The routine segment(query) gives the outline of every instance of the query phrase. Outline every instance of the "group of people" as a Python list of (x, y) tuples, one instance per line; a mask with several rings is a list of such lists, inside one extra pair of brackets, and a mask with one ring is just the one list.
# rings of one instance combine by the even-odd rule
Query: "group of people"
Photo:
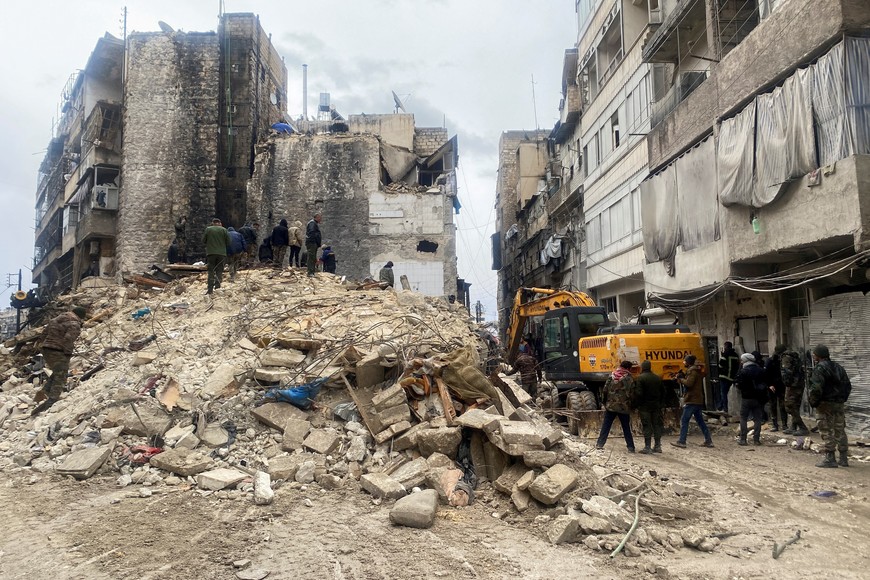
[[(760, 353), (746, 353), (736, 356), (732, 343), (727, 342), (718, 366), (723, 384), (718, 403), (734, 385), (741, 395), (738, 445), (748, 446), (749, 420), (753, 421), (753, 443), (759, 446), (765, 407), (769, 402), (774, 431), (778, 431), (781, 422), (784, 434), (807, 435), (809, 431), (799, 414), (805, 381), (801, 356), (780, 344), (765, 365)], [(625, 360), (610, 376), (604, 386), (602, 396), (605, 412), (596, 447), (603, 448), (615, 420), (619, 419), (628, 451), (636, 452), (630, 425), (630, 412), (636, 408), (641, 420), (645, 444), (640, 453), (661, 453), (662, 415), (666, 392), (662, 378), (651, 372), (651, 362), (644, 360), (640, 366), (640, 373), (636, 378), (630, 373), (635, 363)], [(845, 405), (851, 391), (851, 381), (842, 366), (831, 360), (828, 347), (821, 343), (812, 350), (813, 367), (806, 390), (808, 402), (815, 408), (818, 429), (822, 437), (825, 456), (816, 466), (823, 468), (848, 467), (848, 441), (845, 432)], [(704, 403), (703, 370), (692, 354), (684, 359), (685, 370), (678, 375), (683, 409), (679, 436), (672, 446), (686, 448), (689, 422), (694, 418), (704, 438), (703, 447), (714, 447), (712, 436), (703, 416)], [(734, 357), (739, 367), (731, 367)], [(792, 418), (791, 428), (788, 424), (789, 414)]]

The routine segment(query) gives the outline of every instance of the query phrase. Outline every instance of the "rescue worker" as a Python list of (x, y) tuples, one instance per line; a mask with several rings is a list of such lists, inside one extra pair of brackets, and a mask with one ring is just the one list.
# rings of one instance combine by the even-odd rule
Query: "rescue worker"
[[(809, 403), (816, 409), (818, 427), (824, 443), (825, 458), (815, 467), (827, 468), (848, 467), (848, 441), (845, 431), (845, 422), (844, 405), (851, 392), (851, 382), (843, 366), (830, 360), (829, 348), (823, 344), (819, 344), (812, 350), (812, 357), (815, 364), (809, 383), (807, 394)], [(839, 462), (837, 461), (835, 451), (839, 451)]]
[(716, 406), (718, 411), (728, 412), (728, 394), (732, 385), (734, 384), (736, 376), (740, 368), (740, 357), (730, 341), (726, 341), (718, 362), (719, 392), (716, 401)]
[(688, 355), (683, 362), (686, 368), (685, 373), (678, 377), (678, 381), (684, 390), (684, 404), (678, 441), (670, 443), (675, 447), (686, 448), (689, 422), (694, 417), (705, 439), (702, 446), (709, 447), (714, 447), (710, 432), (704, 420), (702, 412), (704, 405), (703, 378), (701, 369), (696, 363), (697, 358), (693, 355)]
[(621, 363), (608, 378), (603, 390), (603, 401), (605, 408), (604, 418), (596, 445), (596, 449), (603, 449), (610, 432), (614, 420), (618, 418), (621, 425), (628, 452), (635, 453), (635, 447), (630, 426), (630, 404), (634, 383), (630, 370), (633, 366), (631, 361), (621, 361)]
[(522, 388), (534, 399), (537, 395), (538, 376), (539, 370), (535, 357), (529, 353), (520, 353), (517, 357), (514, 363), (511, 371), (507, 373), (508, 377), (519, 372), (521, 381)]
[(322, 220), (322, 214), (318, 211), (307, 224), (306, 229), (305, 241), (307, 256), (307, 274), (309, 278), (315, 276), (317, 257), (317, 249), (321, 246), (322, 240), (321, 233), (319, 225)]
[(740, 391), (742, 398), (740, 413), (740, 428), (738, 444), (742, 446), (748, 445), (747, 439), (748, 431), (748, 421), (751, 416), (754, 423), (753, 432), (753, 441), (755, 445), (761, 445), (760, 434), (763, 421), (763, 408), (769, 396), (769, 389), (765, 382), (764, 370), (756, 361), (752, 353), (744, 353), (741, 357), (742, 368), (737, 375), (736, 385)]
[(230, 281), (234, 282), (236, 274), (245, 251), (246, 244), (243, 235), (239, 232), (235, 231), (233, 227), (228, 227), (227, 231), (230, 239), (230, 243), (227, 248), (227, 252), (229, 268)]
[(44, 332), (41, 352), (45, 364), (51, 371), (51, 375), (43, 387), (42, 392), (47, 398), (34, 408), (30, 415), (35, 416), (49, 408), (59, 400), (64, 390), (69, 371), (70, 360), (72, 355), (75, 341), (80, 335), (82, 323), (86, 315), (86, 309), (77, 305), (71, 311), (61, 314), (49, 321)]
[(289, 229), (289, 236), (290, 252), (288, 262), (288, 266), (300, 267), (300, 257), (301, 247), (303, 243), (302, 227), (302, 223), (297, 219)]
[(283, 267), (283, 263), (287, 250), (290, 241), (289, 236), (288, 223), (286, 219), (281, 219), (278, 225), (274, 227), (271, 236), (271, 244), (273, 252), (273, 264), (280, 268)]
[(800, 415), (800, 411), (805, 383), (805, 374), (801, 355), (794, 351), (785, 350), (781, 358), (781, 374), (785, 389), (785, 410), (791, 417), (791, 427), (783, 430), (783, 433), (798, 436), (805, 436), (810, 433)]
[(213, 290), (221, 287), (223, 270), (227, 257), (227, 248), (231, 243), (229, 235), (226, 229), (222, 227), (222, 223), (220, 219), (214, 218), (211, 226), (207, 227), (203, 235), (202, 240), (206, 247), (206, 257), (208, 277), (207, 278), (207, 295), (211, 295)]
[(394, 287), (394, 281), (393, 262), (389, 261), (380, 269), (379, 274), (379, 281), (387, 283), (390, 288)]
[(765, 379), (770, 391), (770, 412), (773, 424), (771, 431), (775, 432), (780, 430), (780, 421), (782, 424), (782, 429), (786, 429), (788, 425), (788, 415), (785, 408), (785, 385), (782, 379), (781, 368), (781, 356), (786, 350), (786, 346), (780, 344), (775, 347), (774, 354), (770, 357), (765, 365)]
[(257, 257), (258, 241), (259, 223), (257, 222), (252, 223), (248, 222), (238, 231), (244, 237), (245, 247), (244, 264), (246, 267), (250, 267), (254, 265)]
[[(662, 453), (661, 438), (663, 431), (663, 422), (662, 409), (664, 401), (665, 391), (662, 379), (651, 371), (651, 363), (648, 359), (641, 362), (641, 373), (635, 380), (635, 399), (643, 429), (645, 445), (640, 454)], [(650, 442), (654, 440), (654, 447), (650, 447)]]

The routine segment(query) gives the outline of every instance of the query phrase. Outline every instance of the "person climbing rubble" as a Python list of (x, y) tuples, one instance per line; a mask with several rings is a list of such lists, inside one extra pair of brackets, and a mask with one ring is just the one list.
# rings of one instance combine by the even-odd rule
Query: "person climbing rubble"
[(245, 251), (245, 241), (243, 235), (232, 227), (228, 227), (227, 231), (230, 238), (230, 243), (227, 249), (230, 281), (234, 282), (238, 270)]
[(681, 418), (681, 426), (678, 441), (670, 443), (677, 448), (685, 448), (687, 439), (689, 422), (693, 416), (705, 438), (703, 446), (708, 447), (713, 447), (712, 436), (704, 420), (702, 412), (704, 404), (703, 379), (701, 368), (696, 364), (697, 358), (693, 355), (689, 355), (684, 359), (685, 373), (677, 379), (685, 392), (683, 412)]
[(284, 260), (290, 240), (289, 236), (288, 223), (286, 219), (281, 219), (278, 225), (273, 228), (271, 235), (271, 243), (273, 254), (273, 264), (280, 268), (283, 267)]
[(635, 448), (630, 425), (630, 408), (629, 404), (634, 388), (634, 383), (631, 373), (633, 362), (626, 360), (621, 362), (619, 367), (608, 377), (603, 389), (603, 400), (605, 411), (601, 429), (596, 444), (596, 449), (603, 449), (609, 435), (614, 420), (618, 418), (622, 427), (623, 435), (629, 453), (635, 453)]
[(318, 211), (309, 222), (306, 227), (306, 232), (305, 241), (307, 256), (307, 275), (312, 278), (315, 274), (316, 268), (316, 258), (318, 249), (322, 243), (321, 231), (319, 225), (322, 220), (322, 214)]
[[(825, 468), (848, 467), (848, 441), (845, 429), (845, 415), (844, 406), (850, 395), (852, 388), (851, 381), (843, 367), (830, 359), (829, 349), (825, 344), (819, 344), (812, 351), (814, 366), (807, 392), (809, 403), (816, 409), (819, 431), (823, 439), (825, 458), (815, 466)], [(839, 462), (836, 458), (835, 451), (839, 451)]]
[(541, 371), (535, 358), (530, 352), (524, 352), (519, 354), (513, 365), (513, 369), (506, 374), (509, 376), (520, 373), (522, 388), (534, 399), (537, 395), (537, 390), (538, 382), (541, 377)]
[(248, 222), (239, 229), (239, 233), (243, 236), (245, 244), (244, 267), (251, 267), (256, 263), (257, 259), (259, 224), (258, 222), (252, 223)]
[(394, 265), (392, 261), (388, 261), (379, 271), (379, 281), (387, 283), (390, 288), (393, 288), (395, 285), (395, 281), (393, 269)]
[(51, 371), (51, 375), (43, 387), (42, 392), (47, 398), (43, 401), (32, 411), (31, 415), (35, 416), (51, 407), (59, 400), (64, 390), (69, 370), (70, 361), (75, 343), (81, 332), (82, 322), (86, 315), (86, 309), (80, 306), (76, 306), (71, 311), (61, 314), (49, 321), (45, 329), (41, 352), (46, 365)]
[(203, 235), (202, 240), (206, 247), (208, 277), (207, 278), (207, 289), (206, 294), (211, 295), (214, 289), (220, 288), (222, 280), (223, 270), (227, 257), (227, 249), (231, 243), (230, 237), (226, 229), (222, 227), (222, 223), (220, 219), (214, 218), (211, 226), (207, 227)]

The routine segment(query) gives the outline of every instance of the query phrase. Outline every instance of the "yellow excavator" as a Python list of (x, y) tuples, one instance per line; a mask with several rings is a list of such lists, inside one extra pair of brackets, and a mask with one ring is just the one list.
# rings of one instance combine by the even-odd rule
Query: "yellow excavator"
[(610, 321), (606, 311), (584, 292), (538, 288), (520, 288), (516, 293), (507, 332), (507, 362), (515, 362), (526, 325), (530, 318), (542, 317), (540, 329), (540, 356), (544, 376), (559, 392), (559, 406), (568, 407), (568, 429), (577, 434), (589, 420), (584, 421), (583, 412), (597, 410), (602, 387), (610, 374), (624, 359), (633, 362), (632, 374), (639, 374), (641, 361), (648, 360), (652, 363), (652, 372), (660, 376), (672, 387), (673, 403), (676, 403), (676, 379), (686, 356), (694, 354), (699, 362), (706, 360), (700, 335), (691, 332), (686, 325), (620, 325)]

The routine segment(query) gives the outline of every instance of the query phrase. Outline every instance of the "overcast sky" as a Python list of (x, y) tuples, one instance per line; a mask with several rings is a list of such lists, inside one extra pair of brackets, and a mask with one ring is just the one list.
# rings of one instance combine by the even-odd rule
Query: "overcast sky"
[[(460, 169), (457, 175), (462, 212), (457, 216), (459, 275), (472, 283), (471, 297), (484, 303), (488, 320), (496, 316), (496, 273), (491, 270), (490, 236), (494, 229), (494, 200), (500, 132), (512, 129), (536, 129), (531, 80), (534, 75), (538, 126), (550, 129), (558, 116), (563, 52), (573, 45), (577, 31), (573, 0), (311, 0), (307, 2), (266, 0), (225, 0), (226, 12), (256, 12), (288, 68), (288, 107), (291, 118), (301, 114), (301, 63), (309, 64), (309, 115), (315, 112), (319, 92), (330, 92), (336, 109), (343, 114), (393, 112), (392, 89), (402, 97), (419, 126), (440, 126), (445, 120), (449, 133), (459, 135)], [(0, 92), (0, 129), (6, 137), (0, 146), (0, 200), (3, 226), (0, 230), (0, 289), (5, 288), (6, 274), (24, 270), (24, 283), (28, 286), (32, 261), (35, 191), (38, 167), (44, 155), (64, 84), (70, 74), (84, 66), (99, 37), (105, 32), (121, 37), (121, 16), (125, 2), (118, 0), (54, 0), (6, 3), (0, 48), (7, 58), (0, 60), (3, 88)], [(216, 30), (219, 0), (128, 0), (128, 31), (155, 31), (159, 19), (184, 32)], [(8, 305), (9, 290), (0, 294), (0, 308)]]

